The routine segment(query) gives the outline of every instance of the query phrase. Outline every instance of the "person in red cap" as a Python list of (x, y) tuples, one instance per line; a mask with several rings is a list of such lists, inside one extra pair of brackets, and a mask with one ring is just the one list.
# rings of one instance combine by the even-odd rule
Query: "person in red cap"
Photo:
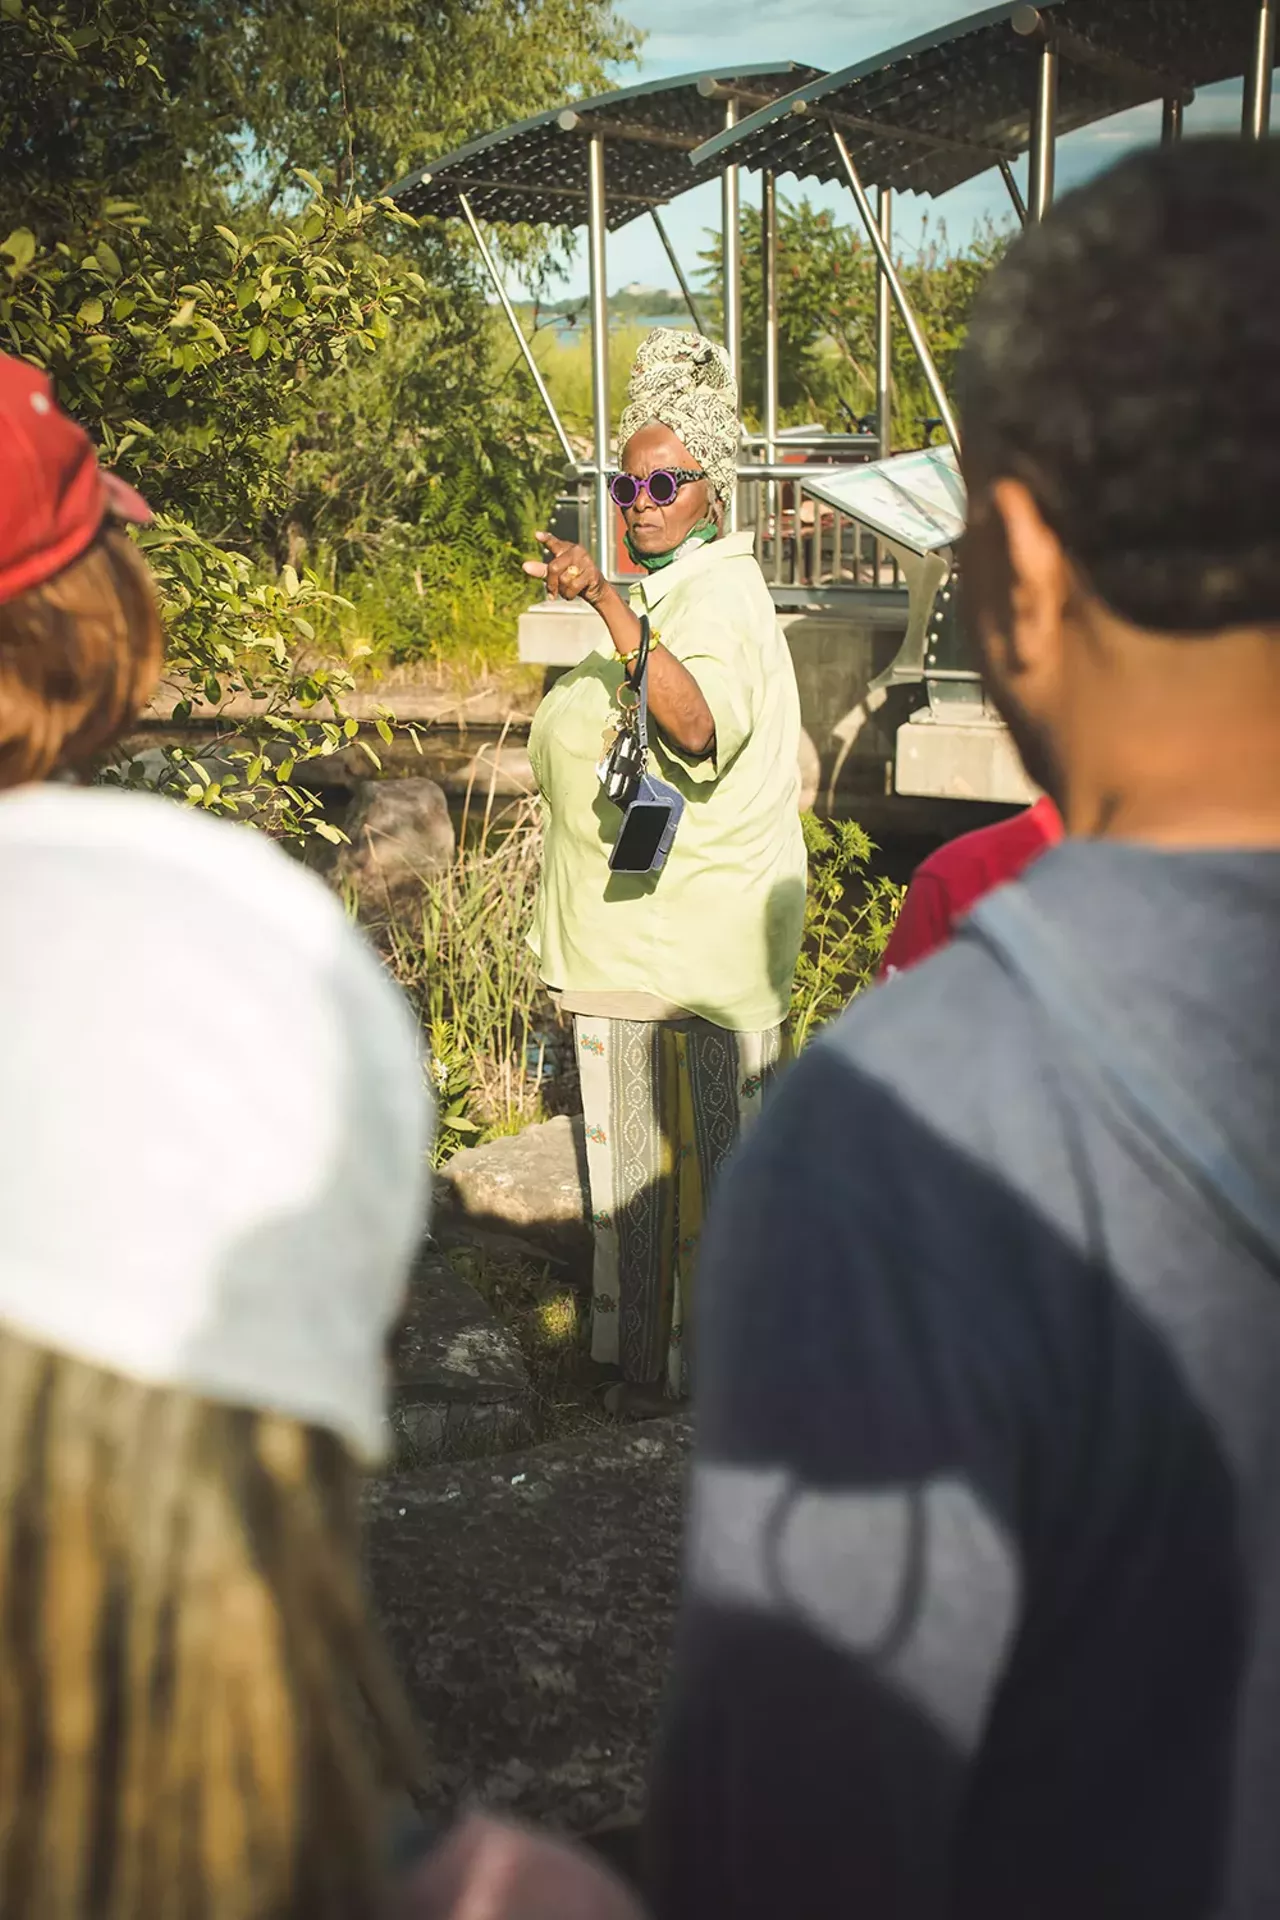
[(146, 563), (122, 523), (145, 523), (152, 518), (144, 500), (118, 477), (100, 468), (89, 436), (57, 406), (48, 377), (24, 361), (0, 354), (0, 752), (0, 790), (87, 768), (128, 726), (156, 688), (163, 656), (163, 637)]
[(948, 942), (956, 925), (983, 896), (1016, 877), (1063, 837), (1063, 823), (1053, 800), (1043, 795), (1035, 804), (1011, 818), (957, 837), (930, 855), (913, 874), (878, 972), (884, 980), (926, 958)]

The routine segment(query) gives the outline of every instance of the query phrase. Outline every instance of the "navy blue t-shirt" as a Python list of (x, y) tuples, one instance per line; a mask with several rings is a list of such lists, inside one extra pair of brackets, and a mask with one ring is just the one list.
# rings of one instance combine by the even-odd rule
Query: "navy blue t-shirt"
[[(698, 1438), (682, 1631), (657, 1772), (650, 1834), (659, 1920), (1210, 1920), (1274, 1920), (1280, 1891), (1280, 1281), (1101, 1096), (1037, 1007), (988, 950), (963, 933), (948, 950), (867, 995), (791, 1070), (721, 1184), (704, 1241), (696, 1324)], [(1066, 843), (1018, 882), (1129, 1028), (1268, 1177), (1280, 1166), (1280, 853), (1171, 853), (1108, 843)]]

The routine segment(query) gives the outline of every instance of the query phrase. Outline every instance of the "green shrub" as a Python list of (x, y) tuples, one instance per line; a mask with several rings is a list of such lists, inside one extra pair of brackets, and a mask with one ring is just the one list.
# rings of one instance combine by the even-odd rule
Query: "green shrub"
[(475, 672), (516, 662), (517, 619), (532, 598), (529, 580), (521, 574), (516, 550), (484, 544), (478, 547), (441, 538), (422, 548), (408, 546), (391, 550), (375, 565), (343, 580), (343, 600), (348, 604), (333, 616), (341, 648), (347, 658), (362, 660), (361, 677), (415, 665), (454, 666)]
[(790, 1027), (793, 1047), (800, 1052), (819, 1027), (840, 1013), (856, 995), (871, 983), (888, 940), (905, 889), (869, 870), (875, 846), (856, 821), (825, 821), (810, 813), (802, 817), (809, 865), (803, 941), (795, 978)]

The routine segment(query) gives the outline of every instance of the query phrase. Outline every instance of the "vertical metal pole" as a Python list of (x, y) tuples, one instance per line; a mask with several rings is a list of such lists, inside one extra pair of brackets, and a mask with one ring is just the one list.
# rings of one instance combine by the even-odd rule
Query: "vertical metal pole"
[(695, 330), (704, 335), (706, 331), (694, 297), (664, 224), (657, 209), (651, 207), (650, 216), (666, 253)]
[(612, 503), (608, 486), (609, 448), (610, 444), (608, 303), (606, 268), (606, 232), (605, 149), (602, 135), (592, 135), (588, 145), (588, 227), (589, 295), (592, 343), (593, 458), (596, 470), (594, 477), (594, 534), (596, 563), (609, 578), (613, 571), (613, 536)]
[[(772, 171), (762, 172), (761, 251), (763, 339), (763, 416), (765, 465), (770, 468), (776, 464), (779, 402), (779, 338), (776, 180)], [(778, 518), (778, 488), (772, 479), (764, 485), (764, 527), (771, 530), (774, 544), (774, 579), (780, 580), (781, 545)]]
[(891, 253), (880, 231), (870, 199), (842, 134), (832, 128), (832, 137), (861, 218), (912, 346), (917, 356), (929, 391), (954, 450), (960, 453), (960, 435), (957, 421), (940, 377), (925, 335), (896, 270)]
[(1176, 143), (1181, 140), (1183, 132), (1183, 101), (1179, 98), (1166, 98), (1163, 103), (1161, 140), (1161, 144), (1166, 146)]
[(1020, 223), (1025, 228), (1028, 222), (1028, 209), (1009, 162), (1002, 159), (998, 164), (998, 168)]
[[(740, 251), (740, 194), (739, 171), (736, 165), (728, 165), (722, 177), (722, 257), (724, 342), (736, 380), (741, 381), (741, 274)], [(738, 525), (738, 490), (735, 485), (729, 504), (728, 520), (730, 531), (736, 530)], [(726, 103), (725, 125), (728, 130), (738, 124), (738, 102), (733, 98)]]
[[(892, 451), (892, 291), (883, 267), (877, 265), (876, 324), (876, 408), (879, 459), (887, 457)], [(893, 194), (891, 188), (880, 188), (877, 193), (876, 220), (885, 248), (892, 249)]]
[(762, 225), (761, 230), (763, 318), (764, 325), (763, 398), (765, 450), (766, 465), (775, 463), (778, 426), (779, 380), (778, 290), (776, 185), (773, 172), (765, 171), (762, 176)]
[(1276, 0), (1259, 0), (1255, 29), (1244, 87), (1242, 129), (1245, 138), (1264, 139), (1269, 132), (1272, 76), (1274, 66), (1277, 23)]
[(1051, 38), (1047, 38), (1040, 47), (1037, 59), (1036, 89), (1032, 113), (1029, 186), (1029, 213), (1032, 223), (1042, 220), (1052, 204), (1054, 189), (1058, 80), (1058, 51)]

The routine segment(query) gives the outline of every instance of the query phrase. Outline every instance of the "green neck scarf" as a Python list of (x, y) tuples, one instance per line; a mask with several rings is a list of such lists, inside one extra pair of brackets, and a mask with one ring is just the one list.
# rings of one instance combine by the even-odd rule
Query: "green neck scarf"
[(714, 521), (708, 520), (693, 529), (677, 547), (666, 553), (649, 555), (637, 551), (628, 532), (625, 536), (625, 547), (632, 561), (648, 574), (667, 567), (718, 537), (719, 529)]

